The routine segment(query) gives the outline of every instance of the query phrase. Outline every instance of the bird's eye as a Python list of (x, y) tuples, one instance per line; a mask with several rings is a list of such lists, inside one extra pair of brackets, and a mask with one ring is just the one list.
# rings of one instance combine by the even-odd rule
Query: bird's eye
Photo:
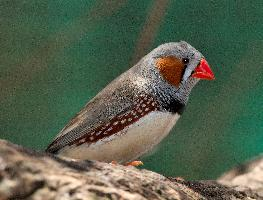
[(183, 58), (182, 61), (184, 64), (188, 64), (189, 63), (189, 59), (187, 58)]

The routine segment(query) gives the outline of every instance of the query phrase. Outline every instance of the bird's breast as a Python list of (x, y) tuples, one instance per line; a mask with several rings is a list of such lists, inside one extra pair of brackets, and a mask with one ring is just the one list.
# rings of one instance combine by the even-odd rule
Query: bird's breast
[(97, 160), (106, 162), (110, 162), (114, 160), (120, 163), (127, 162), (137, 158), (143, 154), (150, 150), (162, 140), (170, 131), (180, 116), (178, 113), (173, 114), (169, 112), (156, 111), (152, 111), (134, 123), (126, 127), (122, 130), (115, 134), (108, 137), (102, 139), (94, 143), (90, 144), (84, 144), (77, 146), (74, 145), (66, 147), (59, 152), (60, 155), (84, 160), (85, 159)]

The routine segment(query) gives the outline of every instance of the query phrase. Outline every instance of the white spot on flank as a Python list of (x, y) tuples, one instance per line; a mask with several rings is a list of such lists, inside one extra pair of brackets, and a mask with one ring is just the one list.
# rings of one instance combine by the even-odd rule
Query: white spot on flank
[(123, 119), (121, 122), (123, 125), (126, 121), (126, 119)]
[(149, 108), (145, 108), (146, 113), (148, 110), (149, 112)]
[(95, 131), (94, 131), (90, 133), (91, 136), (94, 135)]
[(83, 143), (85, 142), (85, 138), (82, 139), (78, 142)]
[(129, 123), (131, 120), (132, 122), (132, 118), (128, 118)]
[(144, 104), (142, 104), (143, 109), (145, 107), (147, 106)]
[(96, 133), (96, 136), (100, 135), (102, 131), (100, 131)]
[(92, 135), (90, 138), (91, 142), (94, 138)]
[(112, 124), (115, 125), (116, 125), (120, 122), (117, 121)]

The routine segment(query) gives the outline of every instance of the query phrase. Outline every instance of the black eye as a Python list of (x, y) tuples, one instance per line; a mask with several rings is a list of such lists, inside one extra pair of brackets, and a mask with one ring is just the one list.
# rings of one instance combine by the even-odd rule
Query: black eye
[(189, 59), (187, 58), (183, 58), (182, 61), (184, 64), (188, 64), (189, 63)]

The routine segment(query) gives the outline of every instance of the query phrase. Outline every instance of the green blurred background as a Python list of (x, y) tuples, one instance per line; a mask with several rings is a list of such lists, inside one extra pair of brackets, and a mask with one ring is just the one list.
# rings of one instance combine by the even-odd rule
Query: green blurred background
[(151, 0), (143, 1), (139, 0), (127, 1), (123, 0), (105, 1), (84, 0), (80, 1), (62, 0), (31, 1), (27, 0), (0, 0), (0, 137), (33, 149), (42, 150), (63, 127), (84, 105), (91, 98), (113, 79), (133, 65), (141, 57), (158, 45), (167, 42), (185, 40), (202, 52), (206, 57), (216, 76), (216, 81), (201, 81), (193, 91), (186, 111), (169, 136), (150, 155), (143, 158), (145, 168), (159, 172), (167, 176), (179, 176), (190, 179), (214, 179), (226, 170), (250, 158), (260, 154), (263, 150), (263, 73), (263, 0), (225, 0), (219, 1), (209, 0), (187, 1)]

